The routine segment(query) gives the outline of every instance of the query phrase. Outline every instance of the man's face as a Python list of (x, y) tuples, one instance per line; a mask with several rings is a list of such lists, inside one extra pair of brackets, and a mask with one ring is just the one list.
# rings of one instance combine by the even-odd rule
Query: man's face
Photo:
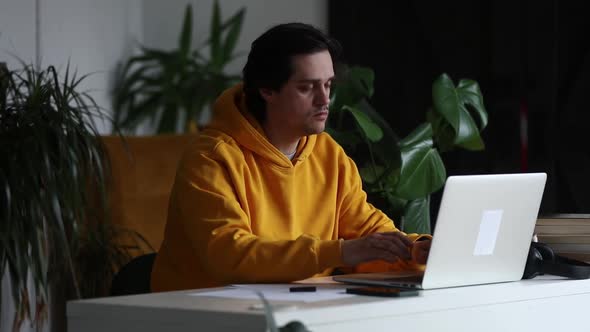
[(321, 133), (325, 128), (328, 112), (330, 89), (334, 75), (332, 59), (328, 51), (321, 51), (313, 54), (297, 55), (292, 58), (293, 73), (287, 82), (283, 85), (279, 91), (275, 91), (268, 89), (261, 89), (261, 94), (266, 101), (266, 125), (282, 133), (295, 137)]

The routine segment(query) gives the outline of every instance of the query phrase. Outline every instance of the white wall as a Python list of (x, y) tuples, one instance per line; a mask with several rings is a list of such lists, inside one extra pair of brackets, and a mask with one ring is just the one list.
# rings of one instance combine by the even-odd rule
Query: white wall
[[(130, 54), (138, 42), (153, 47), (170, 49), (176, 45), (181, 26), (185, 5), (191, 2), (194, 12), (193, 46), (200, 45), (208, 36), (213, 0), (164, 1), (158, 0), (37, 0), (40, 4), (40, 31), (42, 66), (51, 64), (63, 69), (69, 60), (79, 74), (93, 73), (86, 81), (84, 88), (91, 90), (93, 96), (100, 105), (110, 111), (110, 94), (112, 74), (117, 64)], [(327, 30), (327, 0), (238, 0), (232, 1), (220, 0), (222, 15), (225, 19), (242, 7), (247, 7), (242, 33), (236, 49), (247, 54), (251, 42), (264, 31), (275, 24), (295, 21), (313, 24), (323, 30)], [(35, 63), (35, 0), (0, 0), (0, 61), (7, 61), (10, 68), (17, 68), (19, 63), (9, 55), (14, 54), (28, 63)], [(239, 73), (245, 62), (245, 55), (228, 66), (227, 73)], [(103, 133), (110, 132), (110, 126), (102, 125), (100, 129)]]
[(12, 55), (16, 55), (26, 62), (30, 63), (34, 62), (35, 36), (34, 0), (1, 0), (0, 9), (0, 62), (7, 62), (9, 68), (14, 68), (19, 63)]
[[(92, 91), (92, 95), (99, 104), (110, 112), (110, 102), (112, 74), (118, 63), (133, 51), (134, 40), (141, 40), (141, 2), (136, 0), (132, 1), (108, 0), (44, 0), (41, 7), (41, 40), (42, 60), (44, 64), (51, 64), (65, 68), (69, 59), (74, 68), (81, 74), (92, 73), (85, 81), (84, 87)], [(100, 126), (102, 132), (109, 132), (111, 127), (102, 122)]]
[[(63, 74), (69, 60), (72, 68), (80, 74), (91, 74), (80, 88), (88, 90), (99, 105), (110, 111), (110, 90), (112, 75), (117, 63), (130, 53), (136, 40), (141, 41), (142, 31), (141, 0), (103, 0), (99, 1), (87, 0), (39, 0), (40, 46), (41, 68), (52, 64)], [(21, 64), (11, 55), (14, 55), (30, 64), (34, 64), (36, 59), (35, 34), (35, 0), (2, 0), (0, 7), (0, 61), (8, 62), (9, 69), (19, 68)], [(110, 125), (99, 120), (98, 126), (101, 132), (106, 133), (110, 131)]]

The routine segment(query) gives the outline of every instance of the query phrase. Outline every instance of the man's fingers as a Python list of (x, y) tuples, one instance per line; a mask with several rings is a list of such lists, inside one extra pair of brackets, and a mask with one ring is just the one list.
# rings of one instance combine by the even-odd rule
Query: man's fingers
[(385, 252), (381, 252), (382, 254), (376, 258), (379, 259), (386, 261), (390, 263), (396, 263), (400, 258), (396, 255), (392, 255), (391, 253)]
[(431, 241), (429, 240), (425, 240), (427, 241), (421, 241), (415, 242), (412, 248), (412, 257), (416, 262), (421, 264), (425, 264), (430, 250), (431, 245)]
[(385, 236), (379, 236), (378, 234), (374, 234), (377, 236), (372, 237), (370, 242), (373, 247), (389, 253), (398, 257), (405, 259), (409, 259), (411, 258), (408, 245), (407, 247), (404, 242), (397, 237)]
[(399, 239), (407, 246), (411, 246), (413, 242), (405, 235), (401, 232), (397, 231), (395, 232), (390, 232), (376, 233), (388, 237), (393, 237)]
[(426, 259), (430, 245), (429, 241), (421, 241), (414, 243), (405, 235), (400, 232), (386, 232), (382, 233), (374, 233), (358, 239), (345, 240), (342, 249), (342, 257), (343, 263), (347, 266), (353, 266), (359, 263), (379, 259), (392, 263), (394, 263), (400, 259), (409, 260), (413, 259), (420, 262)]
[(397, 238), (401, 240), (405, 245), (406, 246), (408, 247), (412, 245), (413, 241), (409, 239), (409, 237), (400, 232), (397, 232)]
[(395, 245), (395, 251), (399, 257), (400, 257), (407, 260), (411, 259), (410, 247), (403, 241), (399, 238), (395, 238), (391, 241), (396, 244)]
[(427, 240), (423, 241), (414, 242), (413, 247), (415, 247), (419, 250), (426, 251), (430, 250), (431, 245), (431, 241), (430, 240)]

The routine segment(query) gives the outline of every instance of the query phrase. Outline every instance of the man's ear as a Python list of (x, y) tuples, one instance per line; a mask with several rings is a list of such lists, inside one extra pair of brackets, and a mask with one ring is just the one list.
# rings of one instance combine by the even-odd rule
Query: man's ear
[(259, 93), (263, 99), (267, 102), (273, 97), (273, 93), (272, 89), (268, 88), (260, 88), (259, 91)]

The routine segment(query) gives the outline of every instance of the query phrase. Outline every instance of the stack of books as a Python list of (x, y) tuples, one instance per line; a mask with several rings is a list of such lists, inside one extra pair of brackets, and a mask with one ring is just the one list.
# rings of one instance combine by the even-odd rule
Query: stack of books
[(539, 242), (546, 243), (559, 255), (587, 262), (590, 262), (590, 214), (556, 214), (539, 217), (534, 230)]

